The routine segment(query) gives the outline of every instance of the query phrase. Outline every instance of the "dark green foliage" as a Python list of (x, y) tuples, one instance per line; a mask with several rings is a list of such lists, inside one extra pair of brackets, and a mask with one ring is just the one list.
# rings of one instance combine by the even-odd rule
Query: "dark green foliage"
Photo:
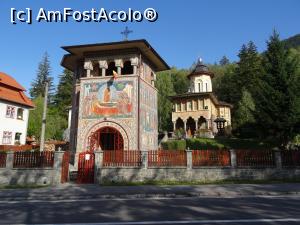
[(39, 63), (37, 73), (35, 80), (31, 83), (31, 87), (29, 91), (30, 93), (31, 98), (34, 99), (38, 97), (39, 96), (43, 96), (44, 98), (46, 81), (48, 81), (48, 99), (50, 103), (52, 100), (54, 89), (53, 81), (53, 77), (51, 75), (51, 68), (48, 54), (46, 52), (43, 57), (42, 61)]
[(168, 150), (181, 150), (189, 148), (191, 150), (200, 150), (223, 149), (270, 149), (276, 146), (276, 142), (269, 143), (267, 142), (262, 142), (257, 140), (251, 139), (226, 138), (217, 138), (213, 139), (209, 138), (191, 138), (193, 139), (179, 140), (174, 140), (162, 143), (162, 148)]
[(275, 31), (267, 43), (268, 48), (264, 55), (263, 65), (264, 69), (264, 75), (259, 83), (255, 97), (256, 115), (260, 128), (264, 131), (265, 137), (272, 137), (279, 140), (283, 148), (285, 147), (289, 140), (293, 139), (296, 134), (300, 132), (299, 128), (300, 120), (300, 76), (298, 68), (299, 62), (297, 58), (289, 54), (289, 51), (284, 48), (284, 44), (280, 41), (278, 33)]
[(158, 90), (158, 111), (159, 131), (173, 130), (171, 118), (172, 108), (172, 104), (170, 98), (171, 95), (186, 93), (188, 90), (189, 82), (187, 78), (188, 70), (177, 70), (174, 66), (171, 70), (158, 73), (157, 78), (155, 85)]
[(163, 149), (166, 150), (185, 150), (186, 148), (186, 141), (184, 140), (171, 140), (173, 141), (169, 141), (161, 143)]
[(230, 63), (229, 59), (225, 56), (223, 56), (219, 63), (222, 67), (223, 66), (230, 64)]
[(158, 90), (158, 121), (159, 131), (171, 130), (172, 128), (171, 117), (172, 109), (172, 105), (169, 96), (173, 95), (174, 93), (173, 82), (172, 84), (171, 77), (169, 71), (165, 71), (158, 74), (157, 79), (155, 83), (155, 85)]
[[(52, 139), (61, 140), (64, 129), (67, 127), (67, 120), (61, 116), (59, 111), (57, 108), (53, 107), (49, 107), (47, 111), (46, 127), (46, 131), (45, 133), (46, 139)], [(42, 96), (38, 96), (37, 98), (32, 101), (35, 103), (35, 109), (30, 111), (29, 117), (28, 128), (28, 135), (30, 136), (34, 136), (38, 139), (40, 138), (41, 126), (42, 121), (43, 105), (44, 98)]]
[(282, 41), (284, 45), (284, 47), (288, 49), (291, 48), (295, 48), (295, 49), (300, 47), (300, 34), (298, 34)]
[(73, 73), (70, 71), (66, 69), (65, 69), (61, 75), (58, 77), (60, 78), (59, 83), (57, 89), (56, 95), (54, 97), (54, 104), (58, 110), (60, 114), (66, 117), (67, 115), (67, 109), (70, 105), (71, 106), (72, 97), (73, 83)]
[(187, 74), (188, 76), (189, 72), (188, 70), (182, 70), (184, 69), (178, 70), (174, 67), (173, 67), (170, 72), (173, 85), (175, 93), (178, 94), (182, 94), (187, 92), (189, 87), (189, 81), (187, 78)]
[(225, 146), (222, 144), (218, 143), (215, 139), (205, 138), (194, 138), (192, 139), (188, 139), (186, 140), (187, 144), (186, 143), (188, 149), (195, 150), (199, 150), (216, 149), (223, 149)]

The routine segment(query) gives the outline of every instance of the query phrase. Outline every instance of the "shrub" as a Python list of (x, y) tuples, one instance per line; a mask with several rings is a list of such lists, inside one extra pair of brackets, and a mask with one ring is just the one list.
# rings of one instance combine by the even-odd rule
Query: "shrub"
[(209, 149), (221, 149), (225, 147), (223, 144), (217, 142), (216, 139), (204, 138), (195, 138), (193, 139), (188, 139), (186, 144), (187, 148), (191, 149), (192, 150)]
[(176, 130), (175, 129), (174, 135), (175, 133), (175, 137), (178, 139), (180, 139), (184, 138), (185, 134), (185, 133), (184, 129), (180, 128)]
[(184, 140), (171, 140), (173, 141), (169, 141), (161, 143), (163, 149), (166, 150), (185, 150), (186, 148), (186, 141)]

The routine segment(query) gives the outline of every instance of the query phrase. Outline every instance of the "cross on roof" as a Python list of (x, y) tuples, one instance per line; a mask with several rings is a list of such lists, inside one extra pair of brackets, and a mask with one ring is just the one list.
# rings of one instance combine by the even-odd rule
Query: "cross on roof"
[(124, 40), (128, 40), (128, 34), (133, 32), (131, 29), (130, 31), (126, 25), (124, 32), (123, 30), (121, 33), (123, 36), (124, 34)]

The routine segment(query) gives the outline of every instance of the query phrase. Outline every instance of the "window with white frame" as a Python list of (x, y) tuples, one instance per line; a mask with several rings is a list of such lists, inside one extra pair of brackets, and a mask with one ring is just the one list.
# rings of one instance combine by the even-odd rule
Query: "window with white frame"
[(11, 144), (12, 138), (12, 132), (8, 131), (4, 131), (3, 134), (2, 140), (2, 144)]
[(7, 118), (14, 118), (15, 114), (15, 107), (13, 106), (7, 106), (6, 115)]

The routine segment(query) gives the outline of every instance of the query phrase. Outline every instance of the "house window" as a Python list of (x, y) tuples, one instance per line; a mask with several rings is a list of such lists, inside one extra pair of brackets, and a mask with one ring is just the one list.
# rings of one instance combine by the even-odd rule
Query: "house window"
[(17, 132), (16, 134), (15, 132), (15, 145), (20, 145), (20, 141), (21, 137), (22, 134)]
[(188, 103), (187, 101), (188, 107), (188, 109), (186, 110), (191, 111), (192, 109), (192, 102), (190, 100)]
[(11, 106), (7, 106), (6, 115), (7, 118), (14, 118), (15, 114), (15, 107)]
[(24, 110), (22, 108), (18, 108), (17, 113), (17, 119), (22, 120), (23, 120), (23, 114)]
[(194, 106), (193, 110), (198, 110), (198, 101), (196, 99), (194, 102)]
[(12, 136), (12, 132), (6, 131), (4, 131), (3, 134), (2, 140), (2, 144), (11, 144)]
[(181, 111), (181, 103), (177, 103), (176, 106), (176, 111), (179, 112)]

